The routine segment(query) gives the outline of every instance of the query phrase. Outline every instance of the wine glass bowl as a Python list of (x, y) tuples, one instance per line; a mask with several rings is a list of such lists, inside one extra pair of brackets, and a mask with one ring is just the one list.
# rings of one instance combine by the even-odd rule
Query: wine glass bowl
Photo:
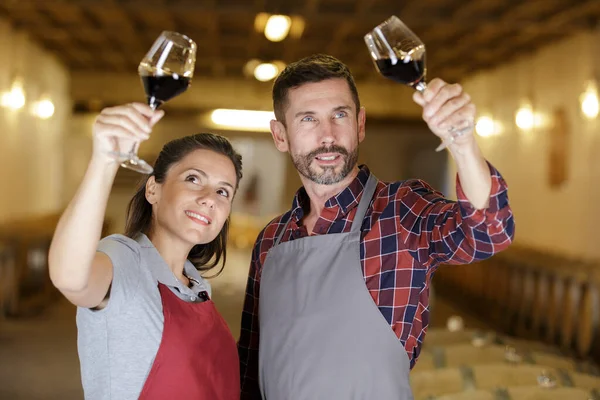
[(422, 92), (426, 89), (425, 80), (426, 76), (426, 49), (422, 41), (396, 16), (392, 16), (363, 37), (368, 48), (373, 62), (381, 75), (396, 82), (410, 86)]
[[(147, 99), (148, 105), (153, 109), (157, 109), (165, 102), (185, 92), (191, 84), (195, 66), (197, 46), (195, 42), (188, 37), (177, 32), (164, 31), (155, 41), (150, 49), (139, 64), (138, 71)], [(138, 157), (137, 153), (140, 142), (136, 142), (129, 153), (114, 153), (113, 155), (116, 159), (121, 161), (121, 166), (147, 175), (153, 172), (153, 168), (146, 162)]]
[(138, 70), (147, 98), (148, 104), (155, 109), (167, 101), (184, 92), (190, 85), (194, 70), (197, 47), (196, 43), (185, 35), (173, 32), (165, 31), (159, 37), (139, 65)]

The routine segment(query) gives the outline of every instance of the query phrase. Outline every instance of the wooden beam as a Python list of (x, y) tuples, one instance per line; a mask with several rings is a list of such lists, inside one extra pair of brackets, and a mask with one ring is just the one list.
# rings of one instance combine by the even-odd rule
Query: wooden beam
[[(203, 110), (207, 109), (222, 108), (272, 110), (271, 90), (272, 82), (263, 83), (250, 79), (212, 79), (199, 76), (194, 78), (193, 82), (189, 90), (169, 103), (169, 107), (176, 108)], [(145, 96), (138, 76), (133, 74), (73, 72), (71, 76), (71, 96), (74, 102), (83, 103), (93, 101), (110, 104), (121, 104), (136, 101), (145, 101)], [(362, 104), (366, 107), (368, 115), (379, 117), (404, 118), (421, 118), (421, 109), (412, 100), (412, 89), (381, 78), (374, 82), (357, 84)]]

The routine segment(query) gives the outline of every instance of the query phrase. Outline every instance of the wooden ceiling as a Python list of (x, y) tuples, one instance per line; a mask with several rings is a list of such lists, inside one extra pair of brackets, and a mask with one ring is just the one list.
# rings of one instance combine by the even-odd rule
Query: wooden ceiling
[[(26, 31), (47, 49), (55, 53), (72, 71), (135, 72), (140, 60), (159, 33), (164, 30), (175, 30), (192, 37), (198, 44), (196, 75), (207, 78), (246, 79), (243, 74), (245, 64), (251, 59), (278, 60), (288, 63), (314, 53), (329, 53), (348, 63), (359, 82), (378, 79), (363, 41), (363, 35), (392, 14), (399, 16), (425, 42), (428, 53), (428, 76), (440, 76), (447, 80), (458, 81), (467, 74), (504, 63), (521, 54), (526, 53), (567, 35), (595, 26), (600, 18), (600, 0), (293, 0), (0, 0), (0, 16), (8, 19), (16, 27)], [(256, 15), (261, 12), (299, 16), (305, 21), (301, 37), (290, 37), (279, 43), (270, 42), (254, 28)]]

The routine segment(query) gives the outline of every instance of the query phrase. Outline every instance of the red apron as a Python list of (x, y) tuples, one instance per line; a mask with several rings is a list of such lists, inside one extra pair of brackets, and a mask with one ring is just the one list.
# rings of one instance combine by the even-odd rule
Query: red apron
[(208, 299), (200, 303), (189, 303), (180, 299), (166, 286), (160, 283), (158, 285), (162, 300), (164, 319), (164, 325), (161, 343), (150, 372), (140, 395), (140, 399), (147, 400), (183, 399), (204, 400), (239, 400), (240, 394), (239, 360), (235, 341), (225, 322), (216, 309), (212, 300)]

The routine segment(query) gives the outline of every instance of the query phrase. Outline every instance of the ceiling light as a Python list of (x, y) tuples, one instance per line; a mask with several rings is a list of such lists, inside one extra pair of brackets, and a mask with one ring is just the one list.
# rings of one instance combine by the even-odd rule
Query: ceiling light
[(21, 82), (17, 79), (13, 84), (11, 90), (8, 92), (3, 93), (0, 99), (0, 104), (4, 107), (10, 108), (16, 110), (21, 108), (25, 105), (26, 99), (24, 91)]
[(523, 130), (529, 130), (533, 128), (535, 123), (535, 119), (533, 111), (531, 106), (527, 105), (520, 108), (517, 112), (515, 116), (515, 122), (518, 127)]
[(229, 129), (260, 131), (270, 131), (270, 121), (275, 119), (274, 113), (269, 111), (240, 110), (230, 109), (216, 109), (211, 114), (211, 118), (212, 122), (222, 128)]
[(482, 137), (488, 137), (493, 135), (496, 133), (495, 128), (495, 122), (491, 117), (487, 116), (482, 116), (477, 119), (475, 128), (478, 135)]
[(254, 72), (257, 67), (257, 66), (261, 64), (261, 61), (257, 59), (252, 59), (246, 63), (243, 69), (244, 76), (248, 77), (252, 77), (254, 76)]
[(268, 19), (265, 26), (264, 31), (265, 37), (269, 40), (275, 42), (281, 41), (286, 38), (290, 30), (291, 24), (291, 17), (284, 15), (271, 15)]
[(279, 68), (273, 63), (262, 63), (257, 66), (254, 70), (254, 77), (261, 82), (265, 82), (271, 80), (276, 77), (279, 72)]
[(598, 94), (594, 83), (590, 83), (587, 88), (585, 92), (580, 96), (581, 109), (585, 117), (589, 119), (593, 119), (597, 117), (599, 113), (600, 109)]
[(42, 100), (35, 102), (32, 108), (33, 114), (41, 119), (48, 119), (53, 116), (55, 111), (55, 107), (52, 101), (47, 98), (42, 99)]

